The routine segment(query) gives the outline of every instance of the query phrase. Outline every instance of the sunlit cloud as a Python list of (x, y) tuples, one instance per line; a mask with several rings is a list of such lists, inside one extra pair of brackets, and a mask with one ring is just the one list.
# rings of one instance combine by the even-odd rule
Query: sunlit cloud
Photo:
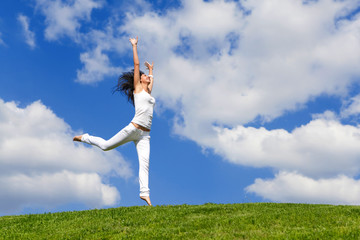
[(119, 203), (120, 193), (116, 188), (104, 182), (103, 176), (113, 175), (126, 179), (132, 177), (133, 173), (129, 165), (117, 151), (103, 152), (98, 149), (86, 147), (80, 144), (74, 144), (72, 137), (76, 134), (65, 121), (57, 116), (47, 107), (39, 101), (33, 103), (23, 108), (19, 107), (17, 103), (0, 101), (0, 188), (2, 192), (0, 212), (19, 211), (23, 208), (40, 204), (49, 209), (68, 203), (83, 203), (90, 207), (114, 206)]
[(276, 175), (274, 179), (256, 179), (254, 184), (247, 187), (247, 192), (255, 193), (269, 200), (277, 202), (306, 203), (317, 204), (343, 204), (360, 205), (360, 181), (343, 175), (328, 179), (314, 179), (292, 172), (281, 172)]

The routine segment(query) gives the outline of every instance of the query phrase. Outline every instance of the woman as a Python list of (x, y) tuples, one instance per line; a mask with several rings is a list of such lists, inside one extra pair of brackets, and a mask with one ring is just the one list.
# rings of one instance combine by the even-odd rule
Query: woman
[(139, 172), (140, 194), (140, 198), (145, 201), (151, 206), (150, 195), (148, 184), (150, 145), (150, 132), (152, 121), (155, 99), (150, 95), (153, 87), (153, 78), (152, 74), (153, 70), (153, 62), (151, 65), (145, 61), (145, 65), (149, 71), (149, 76), (140, 71), (140, 65), (137, 50), (138, 36), (136, 39), (132, 38), (129, 39), (132, 45), (133, 51), (134, 67), (133, 71), (124, 73), (119, 77), (118, 84), (113, 91), (122, 91), (135, 106), (135, 115), (130, 124), (117, 133), (117, 134), (108, 140), (86, 134), (74, 137), (73, 140), (90, 144), (98, 147), (105, 151), (107, 151), (117, 147), (130, 141), (134, 142), (137, 150), (139, 161)]

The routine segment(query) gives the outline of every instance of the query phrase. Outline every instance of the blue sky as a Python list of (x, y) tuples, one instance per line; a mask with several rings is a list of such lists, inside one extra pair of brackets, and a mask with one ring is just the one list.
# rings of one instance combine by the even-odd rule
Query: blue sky
[(290, 1), (286, 0), (208, 1), (196, 0), (168, 1), (32, 0), (2, 1), (0, 8), (0, 131), (0, 215), (79, 210), (144, 204), (138, 197), (139, 188), (137, 179), (138, 165), (136, 152), (132, 142), (108, 152), (72, 141), (72, 136), (86, 132), (106, 138), (111, 137), (130, 122), (135, 111), (123, 95), (110, 93), (119, 74), (132, 68), (132, 55), (129, 37), (139, 36), (139, 61), (155, 61), (153, 95), (157, 100), (151, 135), (150, 188), (152, 201), (154, 205), (258, 202), (262, 201), (343, 204), (360, 204), (360, 130), (359, 126), (360, 100), (359, 90), (360, 76), (360, 2), (353, 0)]

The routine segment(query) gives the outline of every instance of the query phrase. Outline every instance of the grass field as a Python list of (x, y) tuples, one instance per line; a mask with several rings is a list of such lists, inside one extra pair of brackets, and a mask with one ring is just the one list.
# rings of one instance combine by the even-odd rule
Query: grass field
[(0, 217), (0, 239), (360, 239), (360, 207), (354, 206), (313, 205), (305, 204), (248, 203), (246, 203), (248, 204), (216, 204), (194, 205), (124, 207), (110, 209), (55, 213), (13, 216)]

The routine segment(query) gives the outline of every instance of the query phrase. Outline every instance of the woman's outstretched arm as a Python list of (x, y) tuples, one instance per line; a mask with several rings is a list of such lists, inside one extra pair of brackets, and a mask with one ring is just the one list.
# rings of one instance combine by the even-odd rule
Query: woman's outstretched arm
[(133, 50), (134, 69), (134, 84), (135, 92), (138, 92), (142, 89), (138, 89), (142, 87), (140, 81), (140, 64), (138, 55), (137, 50), (138, 37), (137, 36), (135, 40), (135, 38), (130, 38), (129, 41), (131, 42)]
[(147, 62), (145, 62), (145, 65), (149, 71), (148, 77), (149, 76), (151, 81), (148, 87), (148, 88), (150, 92), (151, 93), (153, 86), (154, 77), (153, 76), (153, 68), (154, 64), (153, 61), (151, 65)]

